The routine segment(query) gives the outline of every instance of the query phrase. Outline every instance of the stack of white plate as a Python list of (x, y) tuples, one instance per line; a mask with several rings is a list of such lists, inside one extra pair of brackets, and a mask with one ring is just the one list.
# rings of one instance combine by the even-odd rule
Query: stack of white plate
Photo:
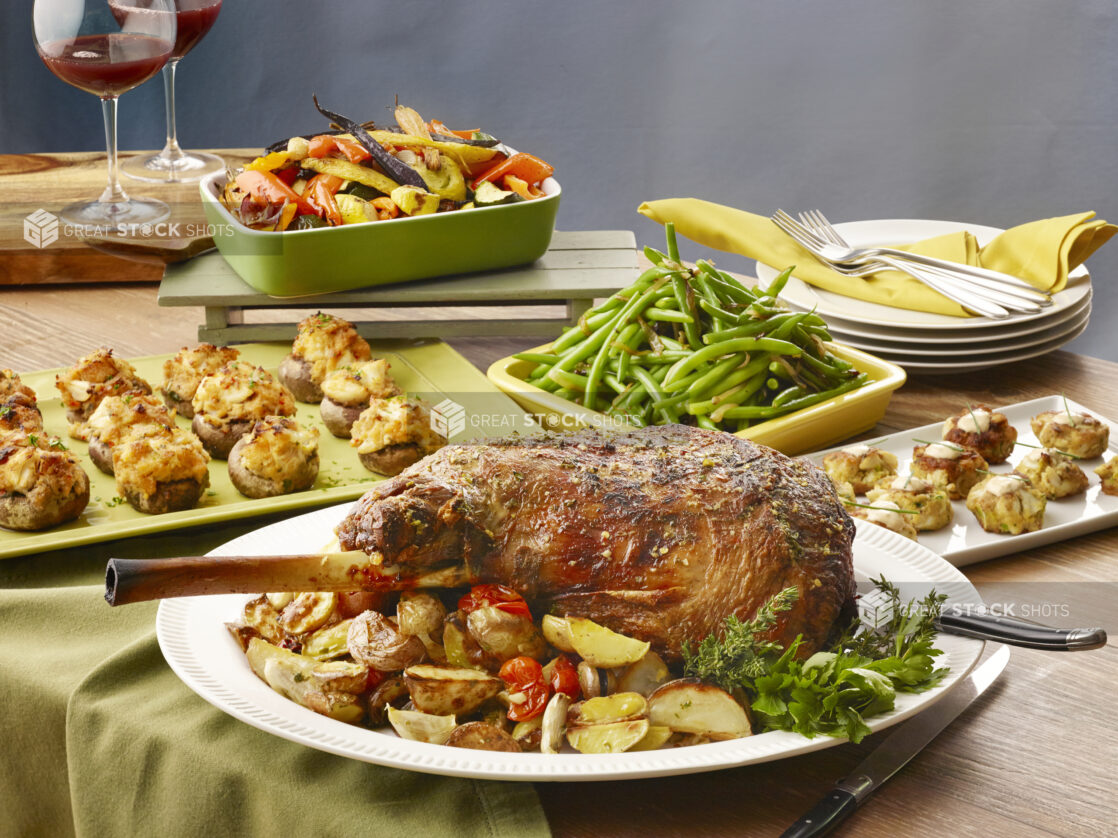
[[(1086, 330), (1091, 310), (1091, 284), (1086, 270), (1082, 266), (1071, 273), (1067, 286), (1053, 297), (1053, 305), (1036, 314), (1018, 314), (1002, 320), (979, 317), (954, 317), (891, 307), (858, 300), (811, 286), (792, 276), (780, 297), (792, 309), (815, 310), (828, 324), (834, 340), (891, 361), (914, 373), (945, 373), (971, 371), (1043, 355), (1066, 344)], [(965, 229), (975, 235), (981, 246), (1003, 231), (996, 228), (953, 222), (901, 219), (840, 223), (835, 228), (855, 247), (908, 243)], [(757, 263), (757, 275), (763, 287), (775, 277), (777, 268)]]

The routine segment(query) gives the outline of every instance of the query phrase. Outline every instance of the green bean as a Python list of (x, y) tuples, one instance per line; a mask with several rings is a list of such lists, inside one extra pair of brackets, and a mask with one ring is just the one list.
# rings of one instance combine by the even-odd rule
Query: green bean
[(680, 256), (678, 248), (674, 222), (668, 222), (664, 225), (665, 229), (668, 259), (677, 264), (680, 264)]
[(753, 377), (760, 374), (762, 383), (767, 376), (767, 364), (770, 356), (766, 353), (762, 353), (748, 363), (736, 369), (715, 385), (721, 389), (708, 388), (704, 390), (690, 389), (693, 400), (701, 400), (707, 398), (716, 399), (724, 392)]
[(786, 354), (797, 358), (802, 352), (801, 348), (790, 342), (763, 338), (751, 338), (745, 337), (709, 345), (697, 350), (690, 357), (679, 362), (671, 368), (665, 380), (665, 384), (667, 389), (687, 372), (702, 364), (727, 354), (744, 352), (763, 351), (779, 354)]
[(553, 368), (549, 375), (551, 380), (568, 389), (585, 392), (588, 385), (588, 381), (587, 377), (579, 374)]
[(594, 409), (596, 398), (595, 390), (608, 354), (610, 342), (623, 324), (628, 322), (631, 316), (644, 310), (647, 306), (652, 294), (666, 283), (668, 276), (662, 276), (655, 280), (651, 287), (639, 296), (634, 298), (622, 309), (617, 318), (609, 328), (610, 332), (602, 343), (590, 367), (588, 378), (586, 394), (586, 408)]
[(687, 288), (682, 278), (674, 275), (671, 283), (680, 311), (689, 314), (692, 318), (692, 323), (683, 323), (683, 328), (686, 339), (692, 349), (697, 349), (701, 344), (701, 337), (696, 324), (699, 317), (698, 313), (689, 304), (689, 299), (687, 295)]
[(694, 318), (687, 314), (671, 309), (662, 309), (655, 307), (651, 307), (645, 311), (644, 316), (649, 320), (672, 322), (688, 324), (694, 324)]
[(700, 415), (701, 416), (696, 416), (696, 423), (699, 427), (715, 431), (720, 430), (708, 417)]
[(513, 354), (514, 359), (542, 364), (552, 365), (558, 361), (558, 356), (548, 353), (526, 352), (522, 352)]
[(828, 390), (791, 401), (780, 407), (774, 407), (770, 405), (746, 406), (734, 408), (726, 412), (725, 417), (732, 419), (747, 418), (751, 419), (764, 418), (771, 418), (784, 413), (789, 413), (818, 403), (842, 394), (858, 387), (866, 380), (867, 376), (863, 374), (857, 378)]
[(710, 415), (711, 420), (717, 423), (721, 422), (726, 412), (739, 404), (757, 400), (761, 393), (765, 377), (764, 371), (757, 373), (731, 394), (727, 394), (717, 400), (717, 405)]
[(631, 360), (631, 354), (639, 344), (641, 328), (639, 324), (629, 324), (623, 328), (613, 346), (622, 350), (618, 359), (617, 377), (624, 381), (627, 377), (628, 367)]
[(786, 285), (791, 276), (795, 266), (789, 266), (782, 271), (764, 290), (765, 296), (771, 297), (775, 300)]
[(698, 299), (699, 306), (714, 318), (718, 324), (721, 321), (732, 324), (738, 324), (738, 315), (729, 312), (705, 298)]
[(725, 390), (724, 379), (734, 370), (747, 364), (749, 358), (736, 355), (717, 362), (686, 389), (694, 396), (704, 393), (713, 387), (720, 387)]
[[(652, 376), (642, 369), (638, 368), (633, 368), (633, 374), (644, 387), (652, 400), (662, 402), (664, 401), (664, 397), (657, 383)], [(657, 409), (661, 416), (669, 423), (678, 423), (679, 419), (679, 413), (671, 406), (665, 405)]]
[(772, 399), (772, 407), (781, 407), (797, 398), (802, 397), (806, 392), (802, 386), (798, 385), (793, 385), (780, 392)]
[(683, 344), (672, 338), (665, 336), (661, 336), (661, 340), (667, 350), (678, 351), (682, 352), (687, 351)]
[(765, 386), (770, 390), (776, 391), (780, 387), (780, 383), (776, 378), (769, 377), (765, 382)]
[(746, 337), (764, 333), (770, 335), (772, 330), (796, 315), (788, 314), (782, 314), (763, 319), (754, 320), (746, 324), (738, 326), (719, 332), (706, 334), (703, 338), (704, 342), (709, 345), (739, 337)]

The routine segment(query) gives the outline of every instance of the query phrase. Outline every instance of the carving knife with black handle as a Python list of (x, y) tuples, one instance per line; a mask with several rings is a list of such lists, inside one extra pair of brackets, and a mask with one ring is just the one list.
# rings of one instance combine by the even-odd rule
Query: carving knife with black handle
[(1107, 644), (1107, 632), (1101, 628), (1084, 628), (1058, 629), (1018, 618), (970, 611), (965, 609), (948, 607), (941, 614), (935, 624), (939, 630), (953, 634), (1000, 642), (1021, 647), (1051, 651), (1083, 651), (1101, 648)]
[(1004, 669), (1009, 659), (1009, 649), (1003, 646), (948, 692), (945, 696), (915, 717), (903, 723), (878, 746), (846, 779), (842, 780), (813, 808), (782, 834), (782, 838), (815, 838), (831, 831), (857, 808), (878, 787), (904, 766), (994, 682)]

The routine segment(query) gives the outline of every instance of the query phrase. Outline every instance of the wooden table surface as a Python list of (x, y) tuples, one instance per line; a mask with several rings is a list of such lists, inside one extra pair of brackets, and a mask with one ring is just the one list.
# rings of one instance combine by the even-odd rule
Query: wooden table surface
[[(931, 834), (970, 836), (1112, 836), (1118, 823), (1118, 652), (1113, 641), (1103, 650), (1085, 653), (1046, 653), (1015, 648), (1005, 674), (985, 695), (850, 818), (838, 834), (886, 838)], [(539, 793), (556, 836), (688, 835), (776, 836), (858, 763), (883, 737), (763, 765), (667, 779), (600, 783), (538, 784)], [(124, 356), (172, 352), (193, 342), (202, 311), (158, 308), (155, 285), (127, 281), (114, 284), (0, 288), (0, 366), (22, 371), (65, 365), (106, 342)], [(964, 568), (987, 601), (1053, 611), (1047, 622), (1067, 626), (1105, 626), (1114, 635), (1118, 625), (1118, 530), (1112, 529)], [(968, 401), (1008, 404), (1058, 392), (1113, 417), (1117, 412), (1118, 365), (1065, 352), (981, 372), (947, 377), (912, 377), (894, 396), (886, 416), (866, 439), (941, 419)], [(456, 339), (451, 343), (478, 367), (532, 344), (532, 339)], [(136, 264), (118, 260), (112, 267), (126, 281), (137, 277)], [(0, 275), (13, 257), (0, 247)], [(80, 268), (81, 258), (75, 252), (66, 269)]]

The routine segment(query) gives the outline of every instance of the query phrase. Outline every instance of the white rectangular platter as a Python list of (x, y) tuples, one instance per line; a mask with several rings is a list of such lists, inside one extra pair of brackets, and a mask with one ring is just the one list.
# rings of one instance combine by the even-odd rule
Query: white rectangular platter
[[(942, 530), (919, 533), (919, 542), (958, 567), (1030, 549), (1110, 527), (1118, 524), (1118, 496), (1102, 494), (1095, 468), (1118, 454), (1118, 424), (1094, 410), (1068, 399), (1066, 405), (1073, 412), (1089, 413), (1110, 426), (1110, 441), (1107, 451), (1100, 457), (1078, 462), (1090, 480), (1086, 491), (1071, 497), (1048, 501), (1042, 528), (1035, 532), (1017, 535), (997, 534), (984, 531), (962, 501), (953, 501), (954, 521)], [(1030, 418), (1046, 410), (1065, 411), (1065, 400), (1060, 394), (1006, 406), (988, 405), (1005, 415), (1018, 434), (1018, 442), (1036, 446), (1038, 442), (1030, 427)], [(891, 452), (898, 457), (898, 474), (909, 474), (915, 439), (934, 441), (941, 439), (942, 421), (866, 442), (875, 447)], [(1032, 448), (1018, 444), (1007, 463), (991, 466), (991, 472), (1008, 473)], [(822, 456), (845, 446), (838, 447), (807, 455), (809, 460), (822, 467)], [(964, 403), (959, 403), (959, 412), (968, 406)]]

